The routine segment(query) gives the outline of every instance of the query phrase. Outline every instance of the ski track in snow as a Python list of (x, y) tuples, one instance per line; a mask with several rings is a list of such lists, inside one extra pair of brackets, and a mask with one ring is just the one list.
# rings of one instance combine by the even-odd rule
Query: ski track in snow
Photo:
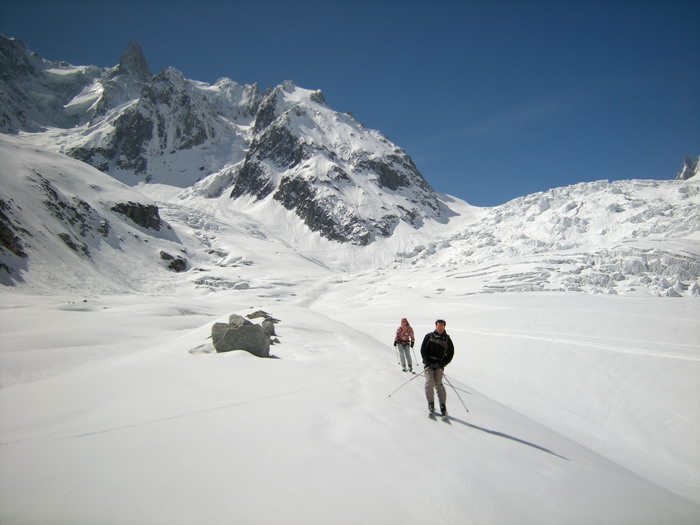
[(22, 439), (11, 441), (0, 441), (0, 447), (22, 444), (29, 442), (54, 441), (61, 441), (96, 436), (134, 428), (157, 424), (167, 421), (195, 416), (211, 412), (221, 411), (237, 407), (261, 403), (281, 397), (291, 396), (314, 390), (330, 388), (337, 388), (338, 382), (315, 385), (304, 388), (276, 393), (272, 395), (258, 397), (238, 402), (203, 407), (157, 418), (106, 428), (102, 428), (78, 433), (58, 433), (35, 436), (30, 439)]
[[(700, 361), (700, 355), (683, 354), (664, 352), (656, 352), (639, 348), (629, 348), (622, 346), (618, 346), (606, 345), (593, 342), (590, 337), (582, 341), (565, 337), (559, 334), (543, 335), (533, 335), (537, 332), (530, 333), (521, 331), (499, 330), (499, 332), (470, 329), (464, 329), (464, 331), (480, 335), (504, 337), (508, 337), (553, 343), (560, 343), (563, 345), (576, 346), (619, 353), (624, 353), (650, 357), (661, 358), (686, 360), (691, 361)], [(674, 346), (687, 348), (690, 351), (698, 349), (692, 345), (674, 344), (667, 344), (667, 346)]]

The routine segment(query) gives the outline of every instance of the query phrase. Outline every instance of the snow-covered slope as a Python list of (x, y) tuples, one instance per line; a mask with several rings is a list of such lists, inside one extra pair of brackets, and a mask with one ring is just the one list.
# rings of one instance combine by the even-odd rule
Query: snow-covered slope
[(30, 131), (41, 131), (47, 126), (72, 127), (82, 122), (85, 114), (81, 111), (75, 111), (78, 107), (85, 109), (84, 105), (90, 106), (97, 96), (88, 96), (88, 86), (96, 86), (103, 70), (94, 66), (74, 66), (65, 62), (51, 62), (29, 52), (21, 41), (0, 36), (0, 130), (4, 133), (15, 133), (21, 130)]
[[(2, 248), (0, 252), (0, 279), (3, 285), (21, 284), (51, 293), (57, 289), (85, 288), (96, 292), (149, 289), (154, 274), (168, 273), (167, 266), (177, 257), (183, 258), (183, 246), (178, 236), (160, 216), (156, 205), (141, 194), (83, 163), (59, 154), (31, 147), (24, 140), (0, 134), (0, 228), (2, 232)], [(162, 259), (162, 252), (172, 255), (170, 262)]]

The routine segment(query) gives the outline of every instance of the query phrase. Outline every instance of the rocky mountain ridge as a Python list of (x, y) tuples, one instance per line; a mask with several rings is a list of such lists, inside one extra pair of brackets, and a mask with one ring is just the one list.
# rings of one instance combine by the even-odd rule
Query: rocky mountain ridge
[[(187, 188), (196, 185), (201, 195), (217, 196), (226, 191), (235, 199), (245, 196), (260, 200), (273, 199), (286, 209), (294, 211), (311, 230), (330, 240), (363, 245), (390, 234), (401, 221), (418, 228), (423, 220), (438, 218), (443, 213), (436, 196), (407, 154), (379, 133), (366, 128), (349, 115), (330, 109), (320, 91), (305, 90), (290, 81), (261, 93), (257, 85), (241, 85), (224, 78), (211, 85), (186, 79), (182, 73), (171, 68), (152, 76), (140, 47), (132, 42), (116, 67), (105, 69), (48, 61), (28, 51), (20, 41), (0, 37), (0, 61), (3, 113), (0, 119), (0, 132), (21, 133), (38, 143), (91, 165), (129, 185), (152, 182)], [(48, 96), (52, 104), (43, 105)]]

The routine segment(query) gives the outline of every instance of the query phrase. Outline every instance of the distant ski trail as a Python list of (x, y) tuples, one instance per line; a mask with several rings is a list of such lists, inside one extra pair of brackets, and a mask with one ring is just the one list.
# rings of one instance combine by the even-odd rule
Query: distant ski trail
[[(514, 338), (542, 341), (583, 347), (612, 352), (630, 354), (651, 357), (686, 360), (689, 361), (700, 361), (700, 355), (658, 352), (636, 348), (622, 348), (618, 346), (612, 346), (584, 340), (577, 340), (554, 335), (550, 336), (536, 335), (524, 332), (504, 331), (492, 331), (468, 329), (463, 329), (462, 331), (480, 335)], [(700, 353), (700, 347), (691, 345), (687, 345), (689, 349), (694, 349)], [(684, 345), (674, 345), (677, 346), (686, 346)]]

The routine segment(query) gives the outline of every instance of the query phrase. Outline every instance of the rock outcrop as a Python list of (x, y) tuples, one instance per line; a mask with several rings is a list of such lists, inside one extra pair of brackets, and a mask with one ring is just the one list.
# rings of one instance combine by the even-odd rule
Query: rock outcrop
[(684, 157), (684, 165), (682, 169), (679, 173), (676, 178), (678, 180), (687, 180), (696, 176), (697, 176), (700, 171), (700, 156), (695, 160), (688, 156)]
[(270, 337), (260, 325), (253, 323), (247, 319), (237, 314), (230, 315), (229, 323), (215, 323), (212, 327), (212, 340), (215, 350), (219, 353), (240, 350), (246, 351), (258, 357), (269, 357)]

